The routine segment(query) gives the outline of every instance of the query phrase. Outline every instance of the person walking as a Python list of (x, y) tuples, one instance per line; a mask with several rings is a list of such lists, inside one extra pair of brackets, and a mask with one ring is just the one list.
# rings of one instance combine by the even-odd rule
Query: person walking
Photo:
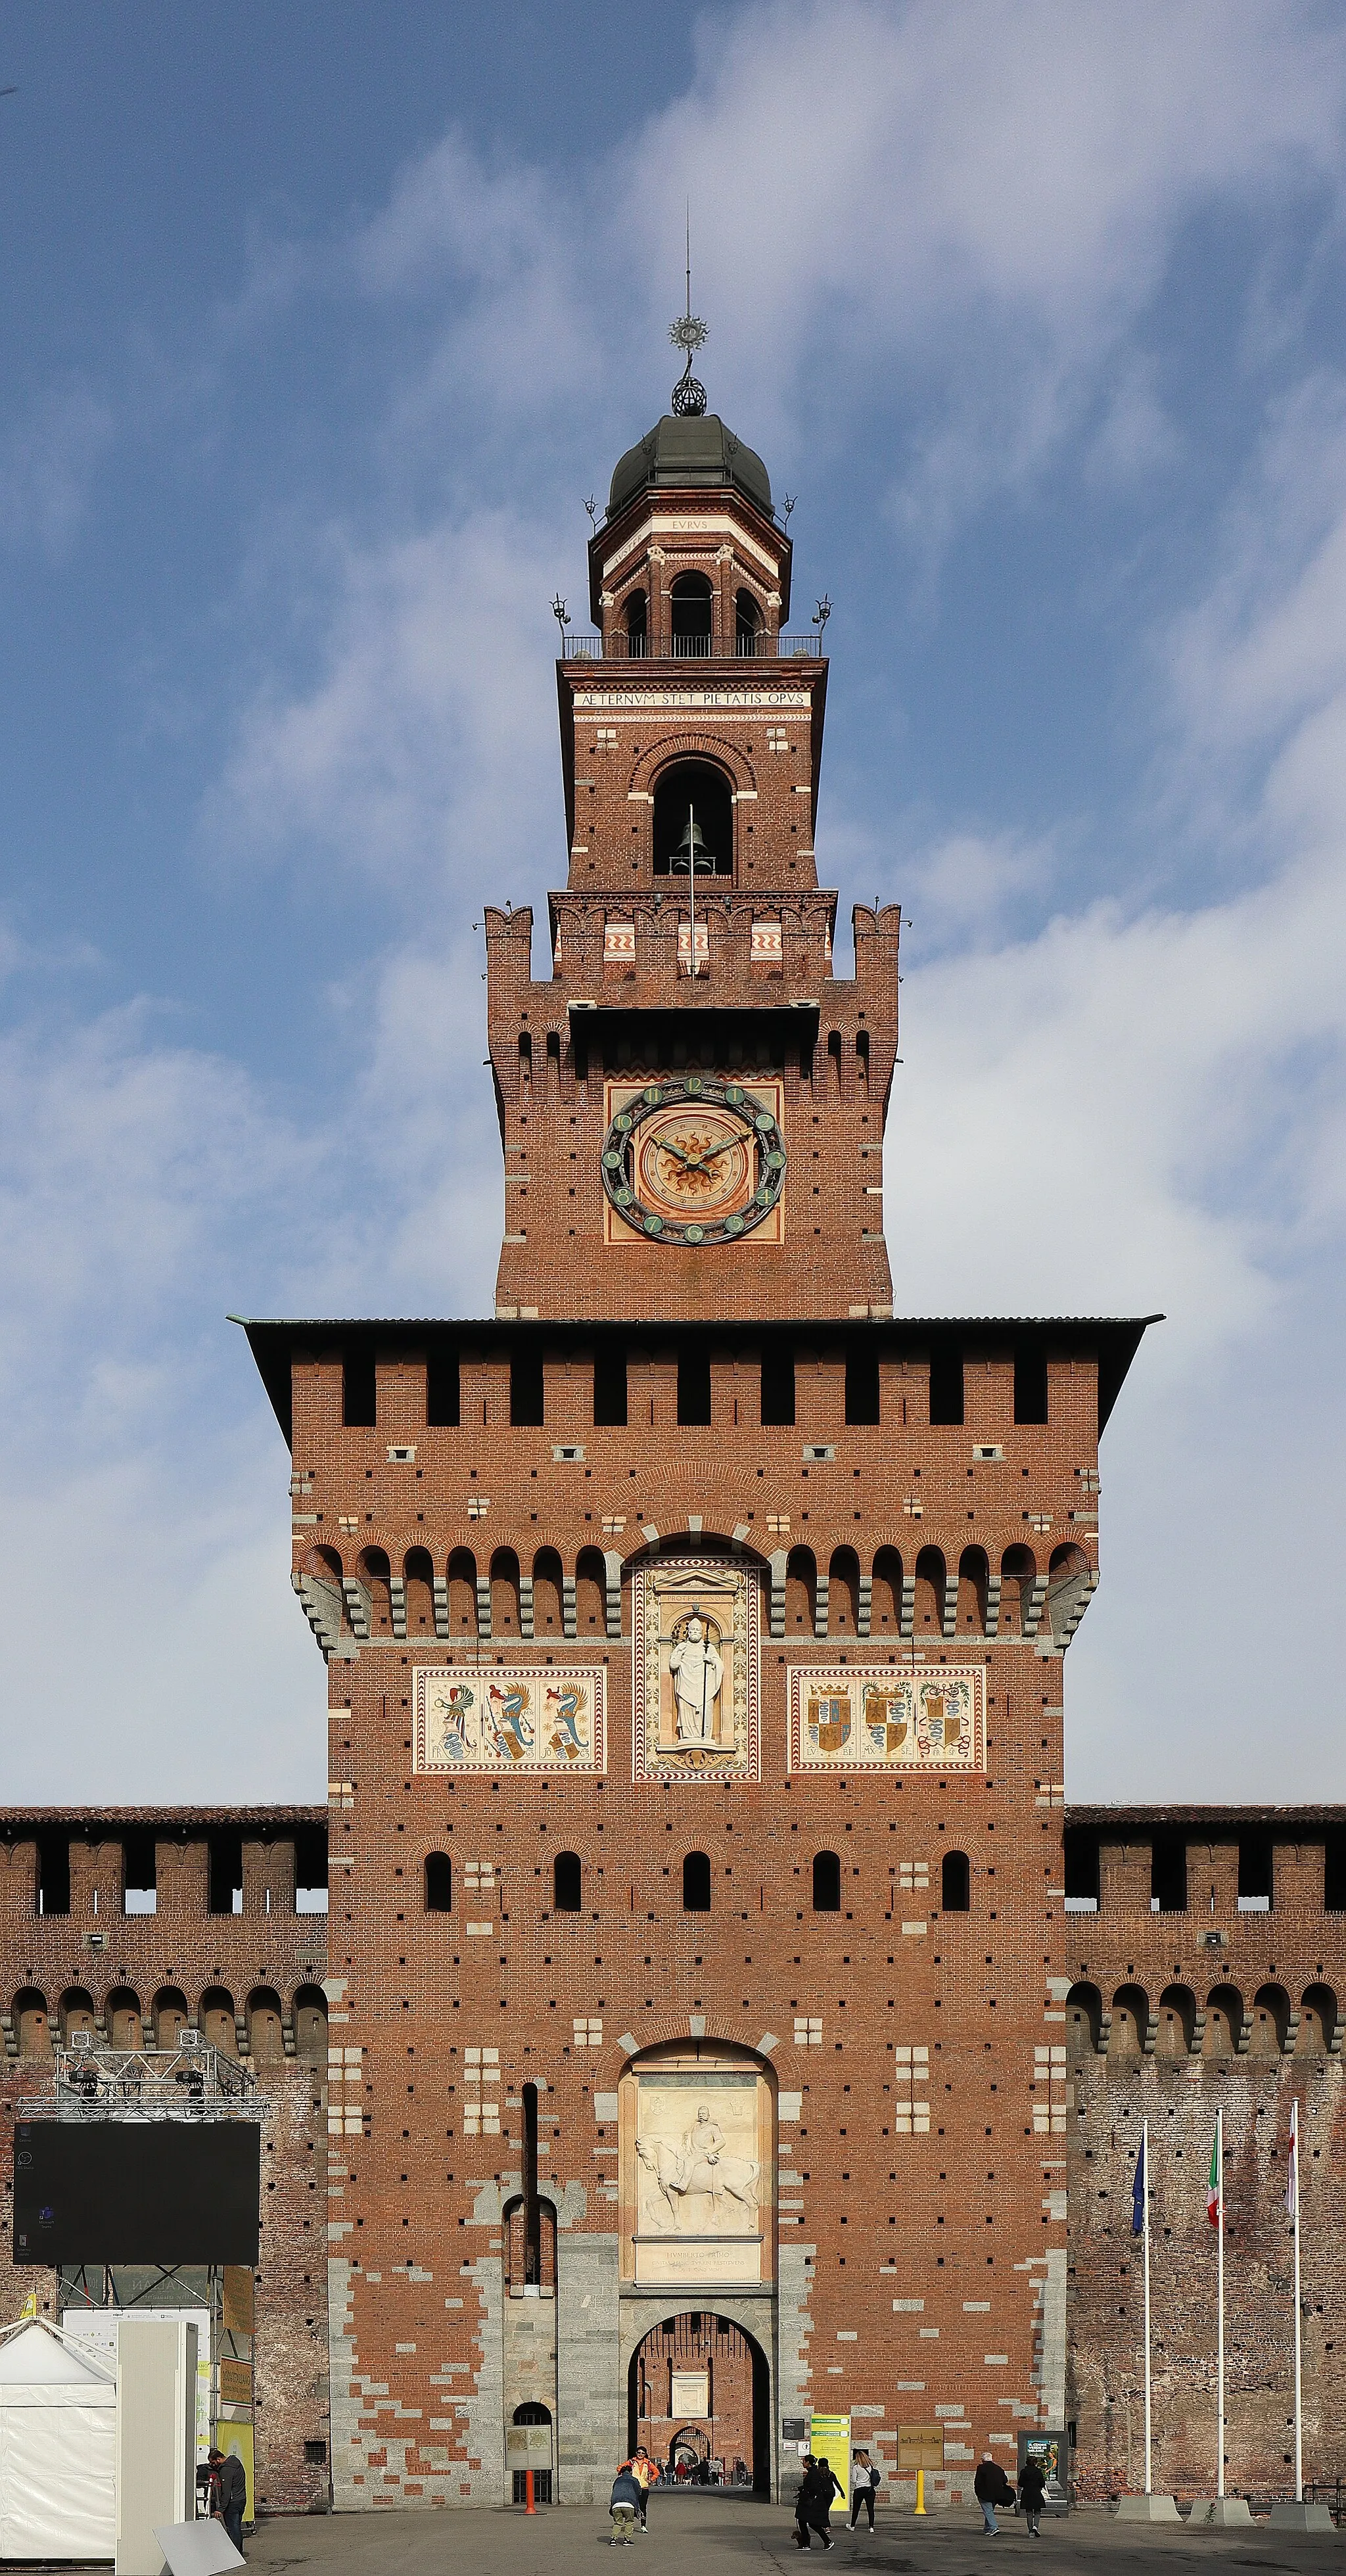
[(645, 2532), (648, 2526), (648, 2503), (649, 2491), (653, 2476), (653, 2465), (643, 2444), (638, 2449), (630, 2465), (640, 2487), (640, 2529)]
[(630, 2545), (633, 2527), (640, 2517), (641, 2486), (628, 2461), (618, 2470), (610, 2495), (611, 2545), (623, 2544)]
[(870, 2531), (874, 2530), (874, 2476), (866, 2451), (860, 2450), (854, 2455), (851, 2477), (851, 2506), (849, 2527), (853, 2529), (857, 2526), (862, 2512), (867, 2510)]
[(812, 2545), (810, 2534), (816, 2530), (826, 2550), (833, 2546), (828, 2519), (833, 2495), (842, 2491), (829, 2464), (813, 2455), (806, 2455), (796, 2506), (796, 2544), (807, 2551)]
[(1025, 2460), (1018, 2477), (1018, 2499), (1026, 2518), (1028, 2533), (1035, 2538), (1040, 2536), (1039, 2524), (1046, 2491), (1046, 2477), (1039, 2459), (1030, 2454)]
[(242, 2556), (242, 2528), (247, 2499), (247, 2482), (244, 2464), (237, 2454), (225, 2455), (213, 2447), (207, 2455), (214, 2476), (212, 2492), (216, 2500), (212, 2507), (214, 2518), (220, 2519), (231, 2542)]
[(1002, 2468), (989, 2452), (983, 2455), (974, 2477), (974, 2494), (982, 2509), (985, 2536), (999, 2536), (994, 2509), (996, 2505), (1012, 2506), (1015, 2500), (1015, 2492)]

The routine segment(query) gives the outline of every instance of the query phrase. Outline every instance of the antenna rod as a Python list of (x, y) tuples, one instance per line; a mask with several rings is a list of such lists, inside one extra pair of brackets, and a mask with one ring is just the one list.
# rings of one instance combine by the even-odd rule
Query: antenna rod
[(689, 943), (690, 947), (689, 968), (690, 975), (695, 978), (697, 971), (695, 941), (695, 828), (693, 803), (689, 800), (689, 823), (688, 827), (690, 912), (689, 925)]
[(690, 293), (690, 196), (686, 202), (686, 311), (689, 319), (691, 314)]

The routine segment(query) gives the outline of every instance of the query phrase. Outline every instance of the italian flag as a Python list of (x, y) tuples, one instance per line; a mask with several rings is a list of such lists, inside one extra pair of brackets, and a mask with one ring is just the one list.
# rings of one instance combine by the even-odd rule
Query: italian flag
[(1219, 2225), (1222, 2184), (1219, 2131), (1218, 2126), (1213, 2139), (1208, 2180), (1207, 2203), (1208, 2218), (1212, 2226)]

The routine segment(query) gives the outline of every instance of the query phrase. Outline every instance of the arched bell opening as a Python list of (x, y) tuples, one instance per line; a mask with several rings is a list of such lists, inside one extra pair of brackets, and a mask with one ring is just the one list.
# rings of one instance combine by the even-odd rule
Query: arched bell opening
[(656, 877), (689, 878), (695, 858), (695, 879), (732, 879), (734, 842), (733, 807), (729, 783), (722, 771), (705, 762), (681, 761), (662, 772), (655, 786), (653, 822), (653, 872)]
[(712, 652), (714, 605), (712, 583), (705, 574), (691, 572), (676, 577), (670, 588), (670, 612), (673, 655), (677, 658), (709, 658)]
[(686, 2309), (667, 2315), (649, 2329), (633, 2351), (628, 2367), (628, 2451), (646, 2450), (661, 2485), (706, 2484), (769, 2497), (771, 2490), (771, 2410), (769, 2362), (755, 2335), (732, 2318), (709, 2310)]

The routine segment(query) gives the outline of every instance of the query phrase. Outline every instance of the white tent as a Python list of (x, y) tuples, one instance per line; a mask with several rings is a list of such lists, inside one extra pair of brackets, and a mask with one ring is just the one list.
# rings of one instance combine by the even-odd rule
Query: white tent
[(29, 2319), (0, 2333), (0, 2559), (113, 2559), (116, 2533), (116, 2376), (106, 2361), (44, 2319)]

